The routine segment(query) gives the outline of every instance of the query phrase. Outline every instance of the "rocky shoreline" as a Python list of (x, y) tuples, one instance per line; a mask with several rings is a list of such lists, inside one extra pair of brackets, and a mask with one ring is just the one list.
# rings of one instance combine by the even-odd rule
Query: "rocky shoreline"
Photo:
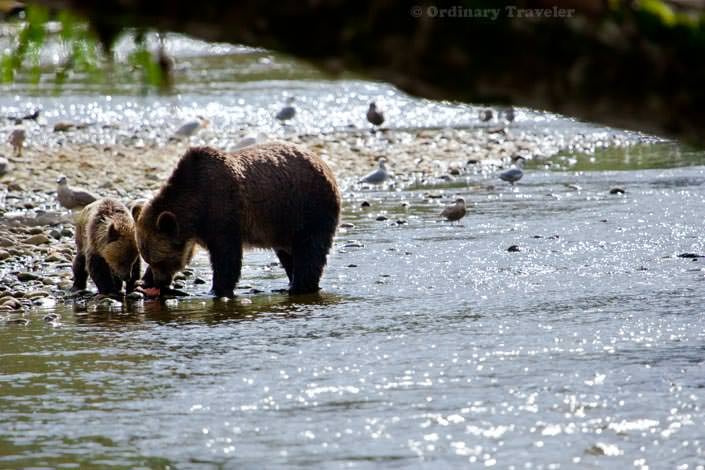
[[(150, 196), (170, 174), (175, 163), (188, 147), (189, 141), (133, 145), (68, 145), (43, 149), (29, 146), (21, 159), (10, 160), (12, 167), (0, 180), (0, 321), (26, 323), (25, 311), (39, 307), (50, 307), (69, 298), (67, 291), (71, 285), (71, 262), (74, 252), (74, 214), (60, 207), (56, 200), (56, 178), (65, 174), (73, 185), (82, 187), (104, 197), (115, 197), (125, 202)], [(390, 130), (371, 133), (367, 131), (341, 132), (322, 135), (289, 135), (285, 140), (305, 146), (319, 153), (332, 168), (349, 199), (353, 201), (359, 178), (376, 165), (378, 159), (384, 156), (394, 177), (392, 184), (396, 187), (408, 187), (420, 181), (446, 181), (467, 175), (491, 178), (514, 154), (532, 158), (553, 154), (562, 148), (589, 151), (596, 143), (588, 141), (565, 142), (558, 138), (551, 140), (544, 136), (500, 128), (417, 130)], [(618, 136), (602, 145), (626, 145)], [(109, 304), (111, 299), (93, 298), (91, 302)], [(46, 321), (56, 321), (50, 314)], [(81, 302), (88, 308), (85, 297)]]

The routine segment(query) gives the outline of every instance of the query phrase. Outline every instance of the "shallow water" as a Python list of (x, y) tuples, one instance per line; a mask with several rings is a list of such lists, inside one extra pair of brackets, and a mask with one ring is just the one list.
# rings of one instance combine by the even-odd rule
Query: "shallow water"
[[(494, 190), (474, 185), (453, 190), (474, 204), (461, 226), (437, 221), (440, 203), (423, 197), (423, 192), (358, 192), (346, 200), (345, 221), (356, 225), (340, 232), (319, 297), (296, 299), (270, 291), (285, 287), (285, 276), (269, 252), (248, 253), (239, 298), (225, 303), (204, 297), (129, 305), (121, 311), (86, 313), (59, 306), (60, 325), (50, 326), (38, 311), (29, 325), (0, 327), (0, 467), (55, 466), (68, 462), (131, 467), (176, 464), (178, 468), (227, 466), (354, 467), (429, 465), (443, 468), (471, 463), (521, 468), (531, 461), (536, 468), (590, 466), (672, 468), (679, 464), (702, 465), (704, 448), (702, 390), (705, 385), (703, 288), (705, 260), (677, 258), (680, 253), (705, 253), (700, 214), (705, 200), (705, 167), (621, 172), (530, 172), (516, 189), (498, 185)], [(194, 274), (210, 280), (206, 257), (198, 256)], [(625, 196), (607, 193), (615, 184), (627, 189)], [(361, 199), (371, 201), (370, 209), (358, 209)], [(251, 287), (265, 292), (248, 295)], [(578, 183), (579, 192), (565, 185)], [(389, 221), (374, 220), (385, 213)], [(521, 251), (507, 252), (515, 244)]]
[[(67, 303), (30, 312), (28, 325), (0, 324), (0, 467), (235, 468), (433, 467), (496, 466), (503, 468), (702, 467), (705, 456), (703, 393), (705, 382), (704, 258), (678, 258), (683, 253), (705, 254), (701, 212), (705, 199), (705, 153), (528, 110), (518, 113), (517, 128), (546, 134), (545, 158), (532, 161), (516, 189), (501, 183), (487, 171), (441, 183), (419, 182), (398, 190), (346, 189), (343, 220), (355, 227), (340, 229), (319, 296), (293, 298), (275, 291), (286, 287), (285, 275), (271, 252), (248, 252), (237, 298), (227, 303), (206, 297), (211, 272), (203, 252), (197, 258), (184, 288), (195, 296), (166, 302), (136, 302), (111, 310), (90, 311)], [(166, 130), (204, 108), (215, 123), (202, 140), (225, 147), (248, 127), (276, 134), (363, 128), (365, 103), (382, 95), (394, 127), (477, 126), (476, 107), (413, 100), (388, 86), (352, 80), (335, 83), (294, 74), (295, 81), (283, 81), (270, 70), (266, 79), (225, 84), (211, 92), (187, 80), (183, 93), (172, 97), (99, 96), (88, 86), (54, 98), (20, 88), (17, 95), (0, 98), (1, 114), (12, 114), (41, 105), (48, 125), (61, 119), (96, 123), (94, 131), (58, 136), (34, 126), (27, 131), (43, 145), (61, 145), (63, 139), (96, 143), (167, 138)], [(272, 121), (271, 116), (291, 93), (303, 107), (301, 120), (287, 130)], [(438, 220), (442, 206), (459, 195), (473, 205), (468, 216), (455, 226)], [(565, 151), (576, 136), (594, 155)], [(633, 147), (598, 149), (615, 140), (647, 142)], [(226, 49), (214, 56), (267, 53)], [(609, 195), (613, 186), (627, 190), (625, 195)], [(44, 314), (59, 314), (59, 319), (43, 321)]]

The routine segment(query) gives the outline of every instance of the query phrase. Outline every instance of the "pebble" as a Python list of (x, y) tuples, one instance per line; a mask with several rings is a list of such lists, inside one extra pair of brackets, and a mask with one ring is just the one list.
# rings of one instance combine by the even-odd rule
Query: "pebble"
[(0, 303), (0, 306), (7, 307), (11, 308), (9, 309), (17, 310), (22, 308), (22, 304), (16, 299), (10, 297)]
[(609, 193), (613, 195), (620, 194), (625, 194), (625, 190), (623, 188), (615, 187), (616, 188), (611, 188), (609, 191)]
[(49, 232), (49, 236), (57, 240), (58, 240), (62, 237), (61, 232), (55, 229), (53, 229)]
[(45, 234), (41, 233), (32, 236), (24, 240), (24, 243), (32, 245), (38, 245), (50, 243), (50, 240)]
[(511, 252), (519, 252), (520, 250), (519, 246), (517, 245), (512, 245), (506, 249), (508, 250), (506, 251)]
[(32, 227), (28, 229), (25, 232), (31, 235), (43, 234), (43, 229), (39, 227)]
[(140, 300), (144, 298), (144, 295), (140, 292), (134, 291), (126, 295), (125, 298), (128, 300), (132, 300), (132, 301), (136, 300)]
[(363, 244), (359, 242), (349, 242), (342, 246), (345, 248), (364, 248), (364, 244)]
[(41, 279), (39, 278), (41, 277), (36, 274), (28, 272), (21, 272), (17, 274), (17, 277), (19, 281), (24, 282)]
[(73, 237), (74, 233), (71, 229), (65, 228), (61, 230), (61, 235), (65, 237)]
[(13, 239), (6, 237), (0, 237), (0, 247), (8, 247), (16, 245), (16, 243)]
[(206, 284), (206, 281), (204, 279), (200, 278), (195, 278), (193, 281), (193, 283), (198, 285), (199, 284)]
[(381, 215), (379, 216), (377, 216), (375, 220), (380, 221), (385, 221), (389, 219), (385, 216)]
[(9, 252), (5, 250), (0, 249), (0, 261), (8, 258), (11, 256)]
[(370, 203), (368, 201), (364, 201), (361, 203), (361, 207), (363, 208), (370, 207)]
[(354, 224), (350, 223), (343, 223), (339, 226), (342, 228), (354, 228), (355, 226)]

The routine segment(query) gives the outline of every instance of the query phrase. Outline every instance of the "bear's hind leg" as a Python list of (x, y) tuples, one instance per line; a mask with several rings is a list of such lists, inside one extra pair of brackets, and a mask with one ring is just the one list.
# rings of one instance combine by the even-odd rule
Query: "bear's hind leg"
[(295, 245), (293, 249), (293, 278), (290, 290), (290, 294), (303, 294), (314, 293), (319, 290), (319, 282), (327, 261), (327, 255), (332, 242), (329, 235), (313, 237), (303, 240)]
[(292, 255), (287, 252), (283, 250), (276, 250), (275, 252), (286, 273), (291, 285), (292, 280), (293, 260)]
[(112, 273), (110, 268), (105, 259), (98, 255), (91, 255), (88, 260), (88, 271), (100, 294), (108, 295), (117, 293), (121, 285), (115, 285), (115, 278)]
[(86, 288), (86, 284), (88, 275), (86, 268), (86, 258), (84, 254), (80, 253), (74, 257), (72, 268), (74, 278), (73, 285), (71, 288), (71, 292), (75, 292), (87, 289)]

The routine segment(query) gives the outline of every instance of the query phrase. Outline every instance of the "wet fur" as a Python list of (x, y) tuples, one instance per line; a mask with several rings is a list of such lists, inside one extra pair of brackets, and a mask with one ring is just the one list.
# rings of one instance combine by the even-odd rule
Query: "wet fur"
[(125, 280), (127, 293), (134, 290), (135, 283), (139, 278), (141, 265), (135, 239), (135, 227), (132, 215), (126, 206), (115, 199), (106, 198), (94, 202), (85, 207), (79, 215), (76, 230), (76, 240), (77, 252), (73, 262), (74, 283), (72, 290), (82, 290), (86, 288), (87, 277), (90, 276), (101, 294), (118, 294)]
[(308, 293), (317, 291), (320, 279), (338, 222), (340, 207), (340, 196), (333, 173), (318, 156), (293, 145), (281, 143), (270, 143), (245, 148), (233, 154), (225, 154), (209, 147), (191, 148), (180, 160), (169, 179), (159, 192), (143, 209), (137, 223), (138, 246), (143, 257), (150, 265), (148, 276), (153, 276), (156, 286), (167, 286), (176, 272), (184, 268), (191, 258), (197, 244), (209, 250), (213, 271), (213, 293), (217, 296), (231, 296), (240, 276), (243, 248), (273, 248), (289, 276), (291, 293)]

